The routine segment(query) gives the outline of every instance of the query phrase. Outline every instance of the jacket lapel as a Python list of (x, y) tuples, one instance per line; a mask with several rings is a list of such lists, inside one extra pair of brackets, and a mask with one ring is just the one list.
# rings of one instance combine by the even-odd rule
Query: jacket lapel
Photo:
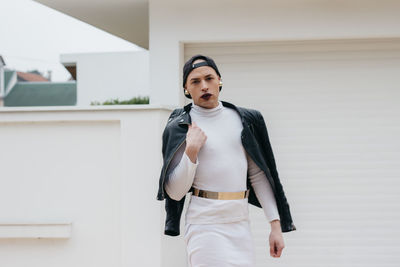
[(193, 103), (190, 103), (185, 106), (184, 107), (182, 112), (180, 116), (181, 117), (178, 124), (181, 125), (189, 125), (193, 122), (191, 122), (191, 118), (189, 114), (192, 104)]

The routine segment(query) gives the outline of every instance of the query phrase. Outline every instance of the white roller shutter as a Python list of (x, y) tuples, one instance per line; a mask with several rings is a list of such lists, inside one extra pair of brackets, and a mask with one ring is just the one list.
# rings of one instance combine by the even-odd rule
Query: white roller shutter
[(220, 70), (224, 84), (220, 99), (242, 106), (258, 109), (263, 113), (269, 132), (281, 180), (289, 202), (295, 224), (298, 230), (283, 234), (286, 246), (280, 259), (270, 258), (268, 245), (269, 225), (261, 210), (251, 207), (252, 228), (257, 250), (257, 266), (324, 267), (329, 266), (368, 267), (400, 266), (400, 228), (398, 224), (400, 215), (400, 39), (374, 39), (365, 40), (266, 42), (185, 44), (184, 61), (199, 52), (214, 58)]

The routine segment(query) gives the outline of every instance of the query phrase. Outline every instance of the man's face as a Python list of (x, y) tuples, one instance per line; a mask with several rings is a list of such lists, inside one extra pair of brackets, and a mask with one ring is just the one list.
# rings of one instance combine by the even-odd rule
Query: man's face
[[(217, 74), (214, 69), (208, 66), (202, 66), (192, 70), (188, 76), (186, 84), (186, 89), (190, 94), (193, 100), (194, 104), (206, 108), (213, 108), (218, 106), (219, 88), (220, 77)], [(198, 63), (205, 60), (200, 59), (193, 62), (193, 64)]]

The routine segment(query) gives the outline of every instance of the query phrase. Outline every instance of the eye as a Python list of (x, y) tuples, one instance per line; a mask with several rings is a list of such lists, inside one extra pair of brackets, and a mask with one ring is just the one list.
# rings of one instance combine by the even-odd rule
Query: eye
[(212, 77), (208, 77), (207, 80), (212, 80), (214, 78)]
[(196, 80), (191, 83), (194, 84), (200, 82)]

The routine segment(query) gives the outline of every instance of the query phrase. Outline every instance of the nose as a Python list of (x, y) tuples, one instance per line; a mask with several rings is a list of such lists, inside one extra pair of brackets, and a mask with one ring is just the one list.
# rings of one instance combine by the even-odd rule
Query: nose
[(208, 89), (208, 88), (207, 84), (205, 80), (202, 80), (201, 83), (201, 87), (202, 91), (207, 91)]

